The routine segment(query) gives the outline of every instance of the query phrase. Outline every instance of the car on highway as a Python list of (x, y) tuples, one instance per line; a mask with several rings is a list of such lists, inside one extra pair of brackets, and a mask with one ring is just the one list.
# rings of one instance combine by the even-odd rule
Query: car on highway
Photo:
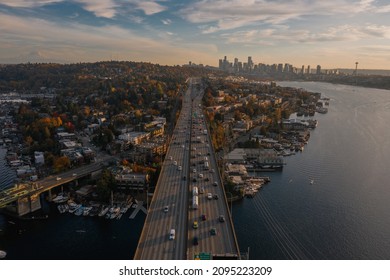
[(200, 173), (198, 174), (199, 178), (203, 178), (203, 175), (204, 174)]
[(178, 166), (177, 170), (180, 171), (182, 170), (182, 166)]
[(196, 169), (193, 169), (193, 173), (196, 173), (197, 172)]
[(207, 218), (205, 214), (202, 214), (201, 217), (202, 221), (205, 221)]
[(175, 161), (174, 160), (173, 165), (177, 165), (177, 161)]
[(169, 211), (169, 207), (168, 206), (164, 206), (163, 210), (165, 213)]
[(217, 233), (216, 228), (211, 228), (210, 231), (211, 236), (212, 235), (216, 235)]
[(215, 181), (213, 184), (213, 186), (218, 186), (218, 183)]
[(224, 215), (220, 215), (218, 219), (220, 223), (221, 222), (225, 222), (225, 218)]
[(198, 222), (196, 221), (194, 221), (192, 227), (195, 229), (199, 228), (198, 227)]
[(213, 198), (216, 200), (218, 200), (218, 198), (219, 198), (217, 194), (214, 194)]
[(186, 176), (183, 176), (183, 180), (185, 181), (186, 180)]
[(72, 176), (75, 177), (77, 176), (77, 173), (73, 173)]
[(61, 177), (56, 177), (57, 182), (58, 181), (62, 179)]
[(193, 245), (196, 245), (194, 246), (198, 245), (198, 237), (195, 236), (193, 239)]
[(204, 187), (200, 187), (199, 192), (201, 194), (203, 194), (205, 190)]
[(212, 195), (213, 194), (209, 193), (208, 192), (207, 197), (210, 201), (212, 199)]
[(175, 238), (175, 229), (171, 229), (170, 232), (169, 236), (169, 240), (174, 240)]

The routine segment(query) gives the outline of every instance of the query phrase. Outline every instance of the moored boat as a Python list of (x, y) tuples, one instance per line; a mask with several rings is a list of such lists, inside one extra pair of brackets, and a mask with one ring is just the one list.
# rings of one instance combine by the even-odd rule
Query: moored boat
[(4, 259), (6, 257), (7, 253), (5, 251), (1, 250), (0, 251), (0, 259)]

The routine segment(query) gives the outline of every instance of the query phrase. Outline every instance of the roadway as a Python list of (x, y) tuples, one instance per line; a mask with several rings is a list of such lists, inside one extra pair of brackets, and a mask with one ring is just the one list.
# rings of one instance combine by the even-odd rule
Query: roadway
[[(153, 197), (149, 207), (147, 216), (134, 259), (154, 260), (175, 259), (193, 259), (195, 254), (206, 252), (214, 254), (238, 254), (238, 248), (225, 197), (212, 149), (209, 133), (203, 133), (207, 129), (202, 111), (200, 106), (202, 97), (199, 80), (190, 80), (189, 88), (183, 98), (183, 107), (173, 134)], [(193, 209), (192, 200), (192, 190), (194, 186), (198, 187), (199, 192), (202, 187), (204, 192), (198, 194), (198, 209)], [(218, 196), (218, 199), (207, 199), (207, 193)], [(206, 170), (204, 164), (205, 156), (211, 166)], [(170, 230), (175, 229), (175, 239), (170, 239)], [(221, 214), (227, 220), (221, 223), (218, 219)], [(194, 220), (198, 222), (198, 228), (193, 228)], [(213, 227), (217, 235), (212, 235), (210, 231)], [(196, 236), (199, 244), (193, 244)], [(201, 215), (205, 215), (206, 220), (202, 220)], [(216, 182), (216, 186), (212, 185)]]
[[(191, 168), (190, 189), (197, 187), (199, 191), (202, 190), (198, 195), (199, 201), (199, 206), (197, 210), (193, 209), (189, 211), (189, 222), (188, 233), (189, 241), (187, 255), (187, 259), (192, 259), (197, 254), (201, 252), (206, 252), (215, 255), (234, 254), (238, 254), (238, 248), (235, 238), (234, 229), (230, 219), (230, 214), (221, 179), (219, 175), (217, 166), (211, 142), (210, 134), (207, 130), (206, 122), (201, 107), (201, 96), (195, 98), (193, 105), (193, 113), (191, 148), (191, 158), (190, 162)], [(198, 228), (194, 228), (193, 223), (198, 222)], [(211, 228), (215, 229), (215, 235), (211, 234)], [(195, 236), (198, 240), (198, 245), (194, 244)], [(221, 215), (224, 217), (224, 221), (218, 220)], [(209, 167), (205, 167), (205, 162), (209, 162)], [(211, 193), (211, 199), (208, 197)]]
[[(187, 126), (190, 119), (191, 97), (189, 94), (190, 88), (183, 98), (183, 107), (175, 128), (157, 184), (153, 197), (148, 210), (148, 213), (138, 246), (135, 258), (151, 260), (154, 259), (185, 259), (187, 224), (188, 193), (187, 189), (188, 183), (187, 179), (189, 171), (189, 150), (190, 134), (182, 130)], [(171, 229), (175, 229), (175, 239), (171, 240), (169, 238)], [(164, 211), (165, 206), (168, 210)], [(183, 179), (186, 175), (186, 180)]]
[(4, 207), (8, 204), (18, 200), (19, 199), (28, 196), (41, 193), (53, 188), (70, 182), (88, 175), (103, 168), (102, 162), (104, 162), (112, 158), (111, 156), (99, 157), (98, 162), (82, 166), (56, 175), (52, 175), (44, 178), (40, 180), (33, 182), (23, 183), (15, 186), (11, 188), (6, 189), (0, 192), (0, 208)]

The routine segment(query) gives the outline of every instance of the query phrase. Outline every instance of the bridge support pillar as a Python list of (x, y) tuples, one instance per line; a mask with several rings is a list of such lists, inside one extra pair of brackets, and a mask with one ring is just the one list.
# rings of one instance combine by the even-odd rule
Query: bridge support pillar
[(51, 202), (53, 198), (52, 196), (52, 192), (50, 188), (48, 191), (48, 201)]
[(38, 194), (36, 194), (34, 195), (18, 199), (17, 203), (17, 207), (16, 212), (19, 216), (22, 216), (31, 212), (33, 212), (40, 209), (41, 207), (40, 198)]

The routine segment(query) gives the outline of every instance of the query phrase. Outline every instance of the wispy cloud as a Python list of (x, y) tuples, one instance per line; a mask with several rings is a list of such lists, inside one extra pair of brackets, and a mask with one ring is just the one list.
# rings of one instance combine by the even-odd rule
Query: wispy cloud
[(116, 10), (118, 6), (115, 2), (114, 0), (106, 0), (102, 1), (90, 0), (75, 0), (75, 2), (78, 2), (82, 4), (85, 10), (89, 11), (93, 13), (97, 16), (100, 17), (111, 18), (115, 16), (116, 14)]
[(361, 26), (346, 25), (328, 27), (327, 29), (323, 30), (312, 31), (303, 29), (291, 29), (287, 26), (281, 26), (278, 28), (275, 27), (263, 29), (253, 29), (221, 34), (221, 37), (225, 39), (227, 43), (247, 44), (258, 45), (274, 45), (282, 43), (303, 43), (332, 42), (355, 41), (362, 39), (390, 39), (390, 26), (369, 24)]
[(202, 0), (181, 9), (180, 14), (187, 20), (192, 23), (202, 24), (203, 33), (213, 33), (218, 31), (229, 30), (249, 26), (263, 24), (279, 24), (284, 23), (290, 20), (302, 20), (305, 16), (334, 15), (346, 14), (348, 16), (366, 11), (373, 8), (374, 0), (362, 0), (360, 1), (346, 0), (308, 1), (304, 0), (282, 0), (278, 1), (264, 0)]
[(166, 10), (168, 8), (157, 3), (157, 1), (151, 1), (145, 0), (147, 1), (141, 0), (129, 0), (129, 2), (135, 5), (136, 9), (141, 10), (147, 15), (152, 15)]
[(160, 21), (165, 25), (169, 25), (173, 22), (169, 19), (164, 19)]
[[(69, 58), (73, 61), (96, 61), (110, 58), (110, 54), (114, 53), (116, 57), (127, 60), (150, 61), (163, 64), (172, 64), (172, 56), (177, 62), (186, 63), (190, 57), (205, 57), (204, 53), (209, 53), (207, 61), (216, 53), (216, 48), (209, 44), (199, 44), (193, 47), (186, 45), (185, 46), (172, 44), (171, 40), (152, 39), (140, 36), (129, 30), (120, 27), (109, 25), (102, 27), (96, 27), (78, 24), (69, 25), (69, 26), (58, 24), (40, 19), (16, 17), (0, 13), (0, 32), (2, 35), (0, 38), (0, 61), (6, 61), (7, 58), (16, 57), (33, 52), (39, 53), (46, 57), (61, 58)], [(35, 30), (40, 30), (39, 35)]]
[(54, 3), (63, 2), (63, 0), (1, 0), (0, 3), (11, 7), (35, 7), (42, 6), (48, 4)]
[[(79, 3), (83, 6), (84, 9), (94, 14), (99, 17), (111, 18), (115, 16), (116, 12), (116, 8), (118, 7), (114, 0), (106, 0), (102, 1), (90, 0), (74, 0), (74, 2)], [(3, 4), (11, 7), (24, 8), (31, 8), (38, 7), (50, 4), (57, 3), (66, 2), (63, 0), (0, 0), (0, 4)]]

